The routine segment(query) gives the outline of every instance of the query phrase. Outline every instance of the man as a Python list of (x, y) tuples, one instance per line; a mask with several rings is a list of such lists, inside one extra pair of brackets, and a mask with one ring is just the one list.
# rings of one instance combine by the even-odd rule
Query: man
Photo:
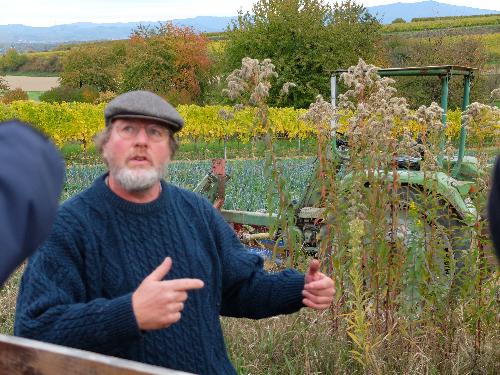
[(53, 144), (43, 135), (26, 124), (16, 121), (0, 123), (0, 281), (0, 288), (12, 271), (28, 256), (33, 252), (48, 235), (58, 207), (59, 196), (62, 190), (64, 175), (64, 164), (59, 153)]
[(500, 262), (500, 158), (497, 158), (492, 174), (492, 185), (489, 197), (488, 204), (488, 215), (491, 237), (493, 241), (494, 248), (498, 259)]
[(262, 269), (262, 259), (245, 251), (232, 230), (208, 201), (193, 193), (165, 183), (162, 176), (177, 147), (173, 134), (182, 128), (183, 120), (173, 107), (157, 95), (142, 90), (121, 95), (109, 103), (105, 110), (106, 131), (97, 138), (97, 147), (101, 152), (110, 172), (97, 179), (90, 188), (66, 202), (61, 208), (50, 237), (31, 260), (21, 282), (14, 332), (18, 335), (185, 371), (204, 374), (234, 374), (235, 370), (228, 359), (219, 319), (220, 315), (258, 319), (270, 316), (295, 312), (305, 305), (317, 309), (325, 309), (331, 304), (334, 292), (333, 281), (318, 271), (318, 262), (312, 264), (306, 276), (292, 270), (270, 275)]

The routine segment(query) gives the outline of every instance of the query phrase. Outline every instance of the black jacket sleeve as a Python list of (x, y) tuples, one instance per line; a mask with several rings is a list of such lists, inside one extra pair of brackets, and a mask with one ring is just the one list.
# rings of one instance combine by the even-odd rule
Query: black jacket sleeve
[(59, 197), (62, 189), (64, 176), (64, 163), (59, 153), (53, 144), (43, 135), (27, 125), (17, 121), (11, 121), (0, 124), (0, 287), (15, 268), (38, 247), (48, 234), (52, 225), (58, 206)]
[(500, 261), (500, 157), (498, 157), (493, 170), (492, 182), (492, 186), (489, 198), (488, 205), (488, 217), (490, 226), (490, 230), (493, 242), (497, 257)]

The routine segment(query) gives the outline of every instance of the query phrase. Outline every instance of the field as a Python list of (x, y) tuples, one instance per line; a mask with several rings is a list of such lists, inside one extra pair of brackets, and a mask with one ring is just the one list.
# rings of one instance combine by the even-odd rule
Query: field
[(39, 92), (50, 90), (50, 89), (59, 85), (59, 77), (38, 77), (22, 76), (18, 76), (6, 75), (5, 79), (11, 89), (20, 88), (25, 91), (41, 91)]
[(492, 25), (500, 27), (500, 15), (484, 15), (486, 16), (464, 17), (444, 17), (419, 21), (415, 21), (403, 23), (393, 23), (388, 25), (384, 25), (383, 30), (387, 33), (391, 33), (426, 30), (438, 29), (459, 28)]

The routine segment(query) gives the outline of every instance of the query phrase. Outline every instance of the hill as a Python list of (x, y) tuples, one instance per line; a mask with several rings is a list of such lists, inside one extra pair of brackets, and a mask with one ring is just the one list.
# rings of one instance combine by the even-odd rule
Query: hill
[(471, 7), (451, 5), (442, 3), (435, 1), (421, 1), (423, 2), (409, 3), (396, 3), (384, 5), (368, 7), (367, 8), (371, 14), (375, 16), (383, 23), (390, 23), (397, 18), (401, 18), (407, 21), (409, 21), (414, 18), (442, 17), (445, 16), (465, 16), (491, 14), (500, 14), (500, 11), (490, 10)]

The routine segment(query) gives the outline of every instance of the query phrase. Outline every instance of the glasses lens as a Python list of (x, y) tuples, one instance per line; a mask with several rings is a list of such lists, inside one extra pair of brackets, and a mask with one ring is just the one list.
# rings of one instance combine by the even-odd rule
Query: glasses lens
[(151, 141), (158, 142), (164, 140), (168, 137), (168, 132), (166, 128), (162, 126), (154, 124), (150, 124), (143, 126), (136, 124), (125, 124), (118, 127), (117, 130), (119, 135), (124, 139), (131, 139), (136, 137), (139, 133), (142, 128), (144, 128), (147, 136)]
[(167, 129), (162, 126), (152, 124), (154, 125), (150, 125), (146, 126), (146, 132), (149, 138), (153, 141), (161, 141), (167, 138)]

